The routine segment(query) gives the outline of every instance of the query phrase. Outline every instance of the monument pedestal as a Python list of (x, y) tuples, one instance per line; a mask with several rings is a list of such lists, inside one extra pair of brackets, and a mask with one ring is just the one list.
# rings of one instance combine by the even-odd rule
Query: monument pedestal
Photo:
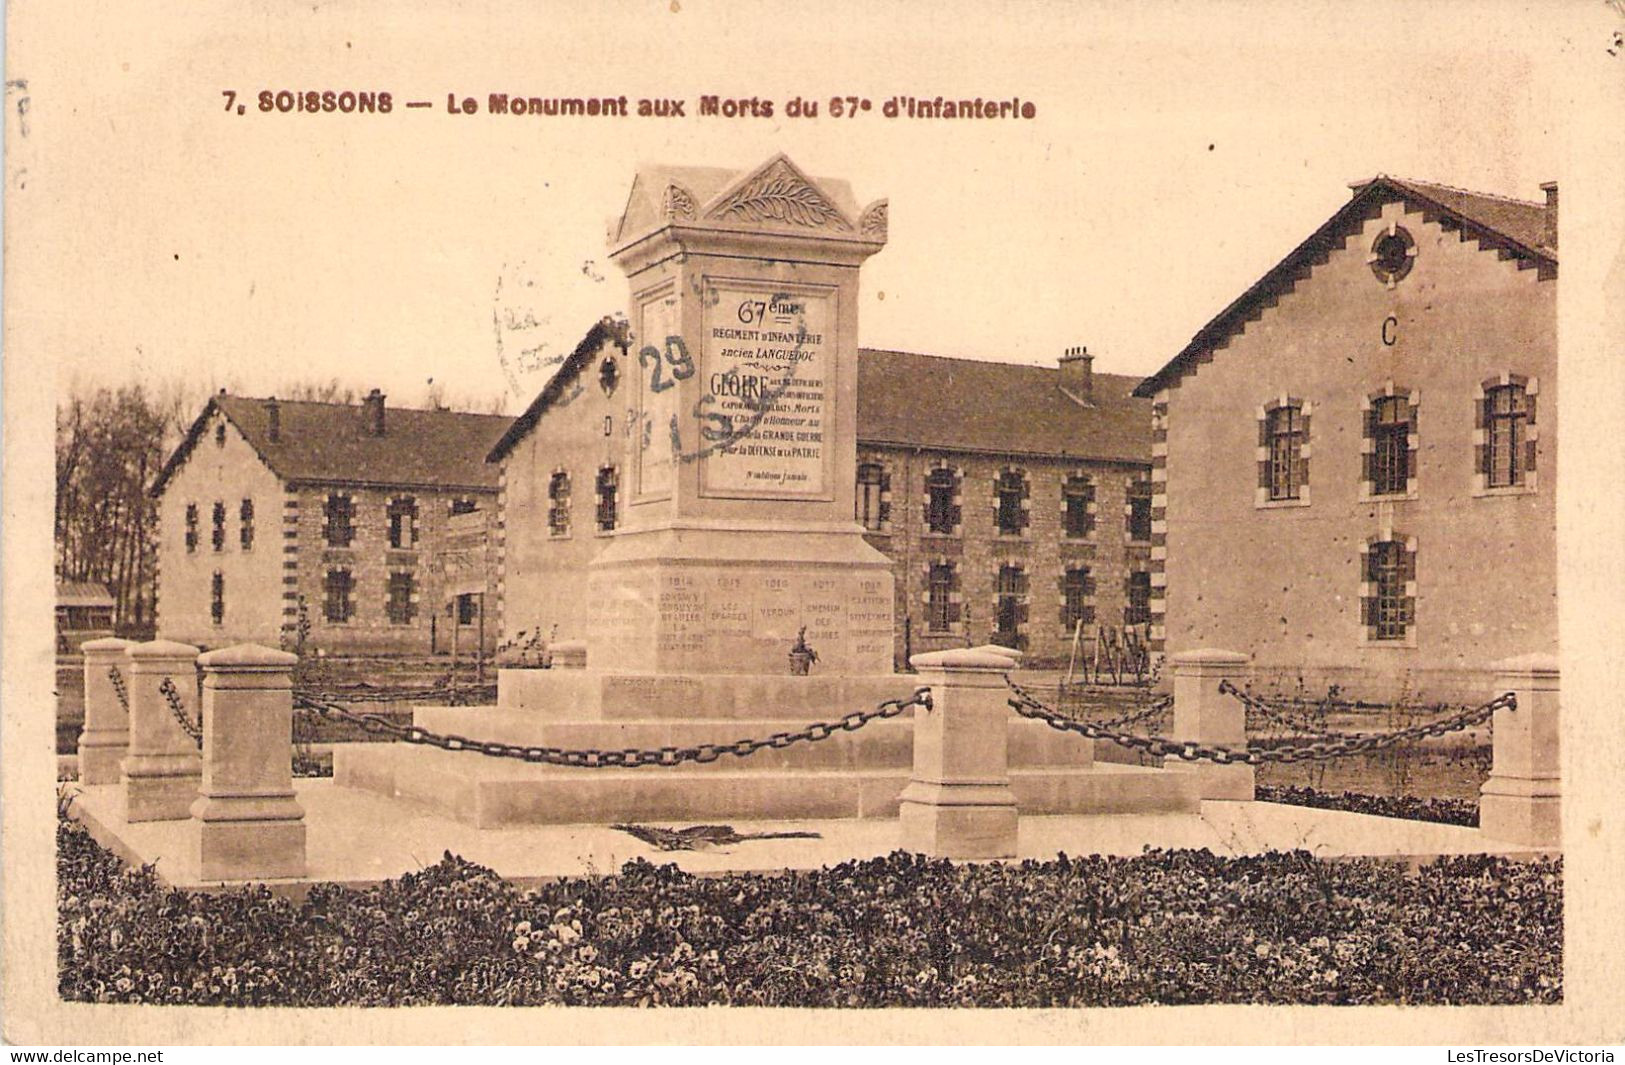
[(773, 525), (713, 524), (632, 531), (615, 539), (591, 568), (587, 664), (593, 669), (668, 674), (789, 674), (789, 652), (804, 627), (806, 642), (818, 653), (815, 674), (859, 677), (893, 672), (893, 580), (889, 559), (867, 544), (853, 526), (797, 528), (792, 535)]

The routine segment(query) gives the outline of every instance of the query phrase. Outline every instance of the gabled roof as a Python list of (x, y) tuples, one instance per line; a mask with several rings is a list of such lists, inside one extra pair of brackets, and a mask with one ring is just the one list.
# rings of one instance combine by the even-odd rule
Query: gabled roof
[(277, 441), (270, 440), (268, 400), (220, 394), (211, 398), (157, 478), (151, 493), (157, 497), (197, 444), (214, 410), (221, 411), (274, 473), (284, 482), (356, 484), (454, 490), (495, 491), (498, 472), (483, 461), (491, 444), (513, 423), (510, 417), (452, 411), (386, 407), (384, 436), (375, 436), (366, 429), (364, 405), (278, 400), (279, 428)]
[[(1092, 378), (1092, 402), (1084, 406), (1060, 390), (1058, 369), (865, 348), (858, 350), (857, 437), (859, 443), (1015, 455), (1067, 456), (1097, 460), (1147, 463), (1150, 459), (1150, 405), (1130, 395), (1139, 378), (1097, 373)], [(606, 343), (625, 344), (624, 326), (606, 318), (588, 332), (526, 411), (492, 447), (486, 461), (499, 463), (531, 430), (543, 413), (560, 399)]]
[(1463, 239), (1473, 239), (1507, 259), (1517, 259), (1519, 267), (1540, 269), (1542, 277), (1556, 276), (1557, 248), (1546, 241), (1548, 206), (1453, 187), (1380, 175), (1368, 181), (1355, 183), (1353, 196), (1319, 229), (1201, 329), (1178, 355), (1136, 387), (1134, 395), (1150, 398), (1192, 370), (1302, 280), (1364, 222), (1379, 215), (1383, 205), (1397, 200), (1448, 230), (1460, 230)]
[(115, 601), (105, 585), (91, 581), (57, 580), (56, 585), (56, 602), (59, 607), (115, 607)]
[(607, 316), (594, 324), (524, 412), (492, 443), (484, 456), (484, 462), (499, 463), (531, 430), (544, 412), (553, 406), (606, 344), (613, 343), (625, 350), (628, 343), (627, 326)]
[(1080, 404), (1059, 388), (1059, 369), (865, 348), (858, 351), (857, 436), (860, 443), (1008, 454), (1067, 456), (1095, 460), (1150, 463), (1151, 433), (1149, 405), (1131, 397), (1138, 377), (1093, 373), (1091, 405)]

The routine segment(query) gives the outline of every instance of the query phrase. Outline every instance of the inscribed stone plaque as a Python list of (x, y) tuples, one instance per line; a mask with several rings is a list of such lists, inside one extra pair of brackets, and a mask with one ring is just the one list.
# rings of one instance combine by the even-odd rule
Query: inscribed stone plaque
[(781, 499), (831, 499), (830, 467), (833, 454), (825, 435), (834, 427), (835, 313), (832, 288), (718, 280), (707, 284), (703, 329), (702, 386), (695, 412), (702, 441), (701, 494), (706, 496)]

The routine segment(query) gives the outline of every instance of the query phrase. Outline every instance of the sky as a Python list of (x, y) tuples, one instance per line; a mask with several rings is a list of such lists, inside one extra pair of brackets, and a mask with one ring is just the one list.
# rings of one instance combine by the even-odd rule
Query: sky
[[(509, 4), (428, 5), (411, 21), (381, 3), (257, 4), (247, 16), (208, 6), (166, 19), (82, 19), (28, 52), (26, 137), (13, 136), (14, 209), (37, 209), (51, 230), (11, 275), (37, 352), (55, 361), (58, 389), (181, 378), (191, 387), (259, 394), (331, 378), (414, 405), (435, 381), (454, 404), (504, 398), (518, 411), (594, 320), (626, 310), (626, 279), (606, 257), (605, 226), (619, 214), (639, 162), (752, 168), (782, 150), (808, 173), (849, 180), (859, 203), (890, 199), (890, 244), (863, 268), (859, 334), (862, 345), (1028, 364), (1050, 364), (1067, 346), (1088, 345), (1097, 371), (1147, 375), (1347, 199), (1349, 182), (1383, 172), (1535, 200), (1563, 160), (1549, 71), (1572, 41), (1533, 33), (1518, 6), (1344, 4), (944, 5), (900, 8), (882, 22), (871, 5), (732, 7), (673, 1), (615, 5), (606, 17)], [(488, 93), (684, 99), (683, 119), (613, 119), (448, 114), (447, 94), (484, 101)], [(879, 118), (880, 102), (892, 96), (1019, 97), (1036, 105), (1033, 120), (933, 121)], [(256, 94), (284, 89), (391, 91), (391, 115), (261, 114)], [(773, 119), (697, 116), (700, 94), (774, 99)], [(543, 357), (521, 364), (494, 326), (505, 315), (531, 315)], [(878, 111), (834, 119), (827, 102), (832, 95), (869, 97)], [(821, 101), (818, 119), (786, 118), (783, 104), (794, 96)], [(247, 114), (227, 112), (223, 90), (235, 91)]]

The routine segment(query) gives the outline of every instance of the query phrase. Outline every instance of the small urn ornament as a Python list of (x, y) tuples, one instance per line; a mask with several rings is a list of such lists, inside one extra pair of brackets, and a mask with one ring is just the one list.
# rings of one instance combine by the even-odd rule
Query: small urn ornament
[(800, 628), (795, 642), (788, 654), (791, 675), (800, 676), (808, 675), (811, 665), (819, 660), (817, 653), (806, 641), (806, 625)]

